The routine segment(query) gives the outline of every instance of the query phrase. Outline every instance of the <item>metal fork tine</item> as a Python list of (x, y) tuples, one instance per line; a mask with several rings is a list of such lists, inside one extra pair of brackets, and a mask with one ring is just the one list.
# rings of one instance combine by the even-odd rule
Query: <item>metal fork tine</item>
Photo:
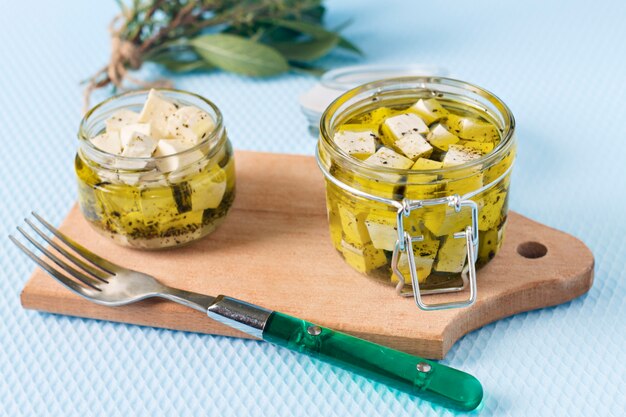
[(83, 269), (96, 278), (105, 283), (107, 283), (107, 278), (111, 276), (109, 273), (106, 273), (101, 270), (95, 268), (91, 265), (81, 260), (58, 244), (45, 233), (38, 228), (35, 224), (28, 219), (25, 219), (25, 221), (35, 232), (51, 246), (71, 261), (77, 266)]
[(84, 297), (88, 298), (92, 297), (90, 293), (91, 289), (83, 286), (72, 280), (61, 273), (39, 258), (12, 235), (8, 236), (12, 242), (52, 277), (54, 278), (67, 288), (76, 293)]
[(95, 279), (88, 276), (72, 267), (63, 261), (42, 245), (36, 240), (26, 233), (21, 227), (17, 227), (17, 230), (32, 244), (38, 249), (47, 257), (63, 270), (68, 273), (73, 277), (79, 280), (90, 287), (94, 289), (99, 290), (97, 285), (102, 283)]
[(33, 216), (61, 241), (76, 252), (85, 259), (94, 265), (112, 274), (115, 274), (117, 270), (126, 270), (124, 268), (106, 260), (98, 256), (59, 231), (35, 212), (31, 212)]

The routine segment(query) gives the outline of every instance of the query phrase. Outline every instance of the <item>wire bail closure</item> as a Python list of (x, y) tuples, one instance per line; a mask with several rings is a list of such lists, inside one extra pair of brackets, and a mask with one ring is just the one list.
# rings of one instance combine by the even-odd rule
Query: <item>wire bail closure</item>
[[(398, 237), (394, 249), (391, 262), (391, 268), (398, 278), (398, 283), (395, 290), (399, 295), (407, 297), (413, 295), (415, 302), (420, 309), (428, 311), (468, 307), (476, 301), (477, 294), (476, 273), (475, 264), (479, 241), (478, 228), (478, 205), (473, 200), (463, 199), (457, 194), (451, 196), (434, 199), (418, 200), (403, 199), (397, 213), (397, 225)], [(417, 236), (411, 236), (404, 228), (404, 218), (409, 216), (413, 210), (438, 205), (446, 205), (455, 209), (455, 213), (459, 213), (464, 207), (470, 207), (472, 224), (467, 226), (464, 232), (453, 233), (453, 239), (466, 239), (467, 255), (467, 265), (462, 273), (463, 283), (461, 287), (432, 290), (420, 290), (414, 252), (412, 243), (424, 240), (423, 235)], [(467, 287), (469, 280), (470, 294), (468, 299), (464, 301), (427, 304), (421, 299), (423, 295), (461, 291)], [(406, 280), (398, 266), (401, 252), (407, 253), (410, 276), (412, 285), (412, 291), (402, 291)]]

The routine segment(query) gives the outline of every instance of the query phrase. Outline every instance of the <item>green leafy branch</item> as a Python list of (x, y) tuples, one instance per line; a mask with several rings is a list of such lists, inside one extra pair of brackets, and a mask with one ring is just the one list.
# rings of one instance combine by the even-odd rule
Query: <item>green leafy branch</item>
[(249, 76), (270, 76), (292, 69), (317, 74), (323, 70), (311, 63), (337, 48), (361, 55), (360, 50), (340, 34), (342, 27), (331, 30), (325, 28), (323, 22), (325, 10), (321, 0), (117, 0), (122, 12), (112, 22), (110, 26), (112, 48), (110, 62), (89, 79), (86, 94), (87, 103), (91, 92), (95, 89), (110, 85), (121, 89), (126, 80), (142, 86), (154, 85), (131, 77), (127, 71), (139, 69), (144, 62), (153, 62), (161, 65), (171, 71), (179, 73), (219, 69)]

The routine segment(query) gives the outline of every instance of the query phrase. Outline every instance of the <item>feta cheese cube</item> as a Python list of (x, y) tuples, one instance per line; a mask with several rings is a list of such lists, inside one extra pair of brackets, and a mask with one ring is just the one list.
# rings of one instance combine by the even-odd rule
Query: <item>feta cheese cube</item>
[(502, 209), (506, 201), (507, 195), (507, 191), (498, 191), (494, 189), (494, 190), (488, 192), (483, 198), (481, 206), (478, 214), (479, 230), (483, 231), (491, 229), (497, 226), (501, 218)]
[(465, 208), (458, 212), (453, 208), (444, 206), (435, 206), (427, 208), (424, 212), (423, 217), (424, 226), (434, 235), (440, 237), (450, 235), (454, 233), (463, 231), (472, 221), (471, 214), (471, 210)]
[(494, 143), (490, 142), (468, 141), (464, 141), (460, 144), (463, 146), (474, 149), (482, 153), (482, 154), (486, 154), (490, 152), (494, 149)]
[(434, 122), (439, 120), (447, 115), (448, 111), (443, 108), (439, 102), (435, 99), (419, 99), (414, 105), (410, 107), (410, 111), (412, 111), (416, 113), (429, 125)]
[[(424, 282), (429, 275), (431, 274), (434, 261), (434, 258), (416, 256), (415, 257), (415, 264), (418, 281), (420, 284)], [(411, 284), (411, 279), (408, 256), (405, 252), (402, 252), (398, 260), (398, 268), (403, 275), (405, 284)], [(391, 282), (396, 283), (400, 280), (394, 271), (391, 277)]]
[[(449, 195), (455, 194), (464, 195), (480, 188), (483, 184), (483, 175), (479, 167), (472, 167), (471, 169), (449, 174), (450, 179), (446, 185), (446, 189)], [(443, 166), (446, 167), (463, 164), (479, 158), (483, 155), (477, 150), (459, 145), (451, 145), (443, 160)]]
[(148, 123), (151, 128), (151, 134), (155, 137), (165, 138), (168, 137), (168, 127), (167, 122), (169, 117), (177, 111), (177, 106), (173, 103), (167, 100), (155, 90), (151, 89), (148, 95), (148, 97), (139, 116), (139, 123)]
[[(184, 152), (191, 148), (190, 143), (184, 139), (163, 139), (158, 141), (154, 157), (158, 157), (156, 165), (160, 172), (169, 172), (176, 171), (203, 158), (203, 153), (199, 150)], [(180, 155), (176, 155), (174, 154), (184, 153)]]
[(354, 131), (350, 130), (341, 130), (335, 134), (333, 139), (339, 148), (348, 154), (359, 159), (364, 160), (376, 152), (376, 135), (373, 130)]
[(371, 244), (361, 245), (354, 245), (342, 239), (341, 246), (341, 251), (347, 263), (357, 270), (362, 273), (366, 273), (370, 271), (381, 267), (387, 264), (387, 259), (383, 251), (375, 248)]
[(434, 161), (426, 158), (418, 158), (411, 168), (411, 170), (426, 170), (439, 169), (443, 168), (443, 163), (438, 161)]
[(398, 238), (397, 225), (397, 217), (395, 213), (391, 213), (388, 215), (382, 215), (372, 211), (365, 220), (365, 224), (369, 236), (375, 248), (391, 251), (395, 250), (395, 245)]
[(338, 209), (344, 237), (347, 241), (354, 244), (363, 245), (371, 241), (365, 223), (366, 213), (355, 213), (354, 208), (342, 204), (338, 204)]
[(413, 164), (412, 160), (405, 157), (386, 147), (381, 147), (378, 151), (364, 161), (367, 163), (377, 166), (387, 167), (389, 168), (406, 169), (410, 168)]
[(428, 127), (424, 121), (418, 116), (412, 113), (406, 113), (395, 116), (386, 118), (382, 125), (383, 131), (387, 137), (393, 141), (399, 140), (404, 135), (410, 133), (418, 133), (423, 134), (429, 131)]
[(467, 255), (466, 248), (466, 238), (455, 238), (449, 235), (444, 241), (439, 250), (437, 255), (437, 259), (434, 266), (434, 270), (438, 272), (457, 273), (461, 273), (464, 267)]
[(105, 121), (106, 131), (108, 133), (115, 132), (119, 132), (123, 127), (128, 125), (133, 124), (139, 123), (139, 114), (133, 111), (126, 109), (122, 109), (115, 112)]
[(122, 149), (119, 132), (115, 131), (111, 132), (103, 133), (98, 135), (91, 139), (91, 143), (98, 149), (108, 153), (118, 155), (122, 153)]
[[(124, 148), (121, 155), (125, 157), (140, 158), (147, 158), (151, 157), (157, 146), (157, 141), (146, 135), (139, 133), (133, 134), (128, 142)], [(145, 162), (140, 162), (144, 164), (136, 169), (146, 166)]]
[(447, 167), (452, 166), (463, 164), (479, 158), (483, 155), (480, 152), (472, 148), (467, 147), (459, 145), (450, 145), (448, 151), (445, 155), (443, 161), (443, 167)]
[(170, 137), (175, 138), (184, 139), (195, 145), (208, 136), (215, 127), (214, 121), (210, 115), (197, 107), (191, 106), (184, 106), (175, 111), (167, 120), (167, 130)]
[(151, 136), (151, 129), (150, 124), (144, 123), (135, 123), (137, 124), (132, 124), (122, 127), (119, 134), (122, 147), (122, 149), (126, 148), (128, 144), (132, 138), (135, 134), (139, 134), (147, 136)]
[[(425, 198), (430, 193), (434, 193), (437, 189), (437, 187), (424, 185), (424, 183), (437, 181), (438, 177), (437, 174), (430, 175), (428, 174), (423, 174), (415, 177), (416, 181), (419, 185), (407, 185), (407, 197), (412, 198), (416, 197), (409, 197), (409, 190), (413, 194), (417, 193), (421, 198)], [(411, 170), (419, 171), (424, 170), (441, 169), (443, 166), (442, 162), (432, 160), (425, 158), (418, 158), (411, 168)]]
[(140, 192), (140, 199), (141, 211), (146, 218), (149, 219), (159, 218), (159, 224), (163, 219), (174, 218), (179, 214), (178, 205), (175, 199), (173, 187), (168, 186), (158, 186), (154, 187), (150, 187), (142, 188)]
[[(431, 274), (433, 263), (437, 253), (440, 243), (438, 239), (426, 232), (423, 236), (424, 240), (413, 243), (413, 250), (418, 282), (422, 283)], [(405, 279), (405, 283), (411, 283), (409, 264), (408, 261), (408, 257), (406, 253), (402, 253), (398, 261), (398, 268), (402, 273)], [(398, 277), (394, 272), (391, 278), (392, 282), (398, 282)]]
[(491, 229), (486, 231), (481, 231), (479, 237), (479, 241), (478, 258), (483, 262), (492, 259), (499, 248), (499, 242), (501, 242), (498, 236), (498, 230), (494, 229)]
[(463, 117), (455, 115), (449, 115), (446, 123), (450, 130), (461, 138), (467, 140), (483, 142), (496, 142), (499, 138), (499, 133), (496, 127), (491, 123), (470, 117)]
[(430, 144), (442, 150), (447, 151), (451, 144), (455, 144), (459, 142), (459, 138), (453, 134), (448, 131), (442, 124), (437, 124), (431, 131), (427, 137)]
[(227, 179), (225, 171), (218, 167), (214, 168), (189, 177), (188, 183), (191, 189), (191, 204), (192, 210), (204, 210), (217, 208), (221, 203), (224, 196), (227, 185)]
[(420, 133), (408, 133), (399, 138), (395, 143), (395, 147), (401, 151), (404, 155), (413, 160), (423, 157), (427, 157), (432, 154), (433, 148)]

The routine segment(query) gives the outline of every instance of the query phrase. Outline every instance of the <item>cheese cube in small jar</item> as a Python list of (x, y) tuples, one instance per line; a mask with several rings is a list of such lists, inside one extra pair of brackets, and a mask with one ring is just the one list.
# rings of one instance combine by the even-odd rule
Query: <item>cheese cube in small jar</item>
[[(348, 264), (358, 271), (376, 279), (397, 286), (402, 278), (407, 286), (412, 284), (410, 264), (422, 292), (446, 292), (463, 289), (468, 280), (469, 253), (463, 233), (468, 231), (468, 226), (475, 226), (478, 243), (475, 266), (479, 268), (489, 262), (497, 253), (502, 243), (507, 218), (510, 175), (516, 152), (513, 117), (506, 105), (491, 93), (477, 86), (453, 79), (414, 77), (373, 82), (349, 91), (332, 103), (322, 116), (318, 146), (318, 162), (326, 177), (326, 197), (332, 244)], [(409, 250), (399, 250), (398, 212), (412, 201), (414, 209), (402, 214), (404, 233), (421, 240), (413, 242), (413, 262), (409, 261)], [(452, 204), (464, 200), (474, 201), (478, 209), (477, 224), (473, 224), (471, 207)], [(395, 250), (396, 254), (398, 275), (392, 267)]]
[(79, 132), (79, 147), (75, 160), (80, 209), (85, 218), (96, 231), (122, 245), (142, 249), (157, 249), (180, 246), (194, 241), (214, 231), (227, 215), (235, 195), (235, 171), (232, 147), (225, 131), (220, 111), (213, 103), (197, 95), (179, 90), (153, 89), (149, 91), (135, 91), (115, 96), (95, 106), (83, 118)]

